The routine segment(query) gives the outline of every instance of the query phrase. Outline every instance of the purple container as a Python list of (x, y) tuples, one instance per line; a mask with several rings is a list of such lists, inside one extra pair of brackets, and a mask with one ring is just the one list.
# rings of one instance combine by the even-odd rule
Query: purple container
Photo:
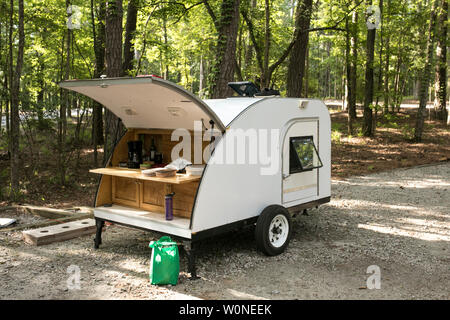
[(165, 208), (166, 220), (173, 220), (173, 199), (174, 193), (170, 193), (170, 194), (165, 195)]

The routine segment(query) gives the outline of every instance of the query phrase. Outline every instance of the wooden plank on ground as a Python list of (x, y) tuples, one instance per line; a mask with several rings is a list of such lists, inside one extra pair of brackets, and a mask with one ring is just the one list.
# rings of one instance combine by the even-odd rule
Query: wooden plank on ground
[(12, 232), (19, 231), (25, 229), (34, 229), (63, 223), (76, 220), (80, 220), (93, 217), (93, 213), (88, 213), (86, 214), (74, 214), (73, 216), (57, 219), (36, 223), (21, 225), (10, 228), (4, 228), (0, 229), (0, 232)]
[(95, 219), (83, 219), (85, 220), (80, 220), (36, 229), (24, 231), (22, 232), (25, 242), (37, 246), (57, 242), (63, 241), (86, 235), (96, 233)]

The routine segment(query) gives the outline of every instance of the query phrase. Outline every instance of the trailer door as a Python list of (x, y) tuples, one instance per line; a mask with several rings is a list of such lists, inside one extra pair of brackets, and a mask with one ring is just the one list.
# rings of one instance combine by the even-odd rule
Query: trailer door
[(318, 145), (319, 123), (319, 119), (304, 119), (297, 120), (289, 125), (283, 143), (283, 152), (282, 156), (283, 162), (282, 194), (283, 204), (289, 204), (304, 199), (313, 197), (319, 195), (319, 169), (322, 165), (318, 151), (320, 146)]

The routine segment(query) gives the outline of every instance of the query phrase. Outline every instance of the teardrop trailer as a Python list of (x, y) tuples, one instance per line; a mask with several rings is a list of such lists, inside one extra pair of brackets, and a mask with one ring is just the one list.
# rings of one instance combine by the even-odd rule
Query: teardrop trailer
[[(173, 236), (180, 239), (187, 254), (190, 277), (196, 278), (194, 244), (198, 241), (256, 223), (255, 236), (258, 249), (268, 255), (276, 255), (282, 253), (288, 245), (292, 229), (291, 214), (329, 202), (331, 190), (331, 160), (330, 117), (326, 106), (319, 100), (264, 96), (234, 97), (223, 99), (202, 100), (174, 83), (152, 76), (132, 78), (107, 78), (88, 80), (70, 80), (59, 83), (62, 88), (74, 91), (94, 99), (115, 114), (127, 129), (123, 136), (118, 140), (105, 167), (89, 171), (101, 174), (94, 205), (94, 214), (98, 231), (94, 240), (96, 249), (102, 243), (101, 236), (105, 221)], [(173, 161), (173, 150), (181, 147), (179, 129), (184, 133), (183, 142), (190, 150), (183, 149), (179, 155), (205, 166), (202, 175), (190, 175), (179, 173), (172, 177), (147, 176), (139, 169), (124, 168), (120, 165), (128, 160), (127, 142), (141, 140), (144, 151), (155, 145), (165, 162)], [(166, 194), (173, 194), (173, 220), (165, 220), (165, 199)]]

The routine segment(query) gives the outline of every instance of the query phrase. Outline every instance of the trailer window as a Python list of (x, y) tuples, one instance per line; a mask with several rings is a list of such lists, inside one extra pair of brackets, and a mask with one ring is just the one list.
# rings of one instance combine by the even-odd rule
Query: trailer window
[(323, 165), (321, 161), (316, 148), (314, 144), (312, 136), (305, 136), (301, 137), (290, 137), (290, 174), (310, 170), (322, 167)]

